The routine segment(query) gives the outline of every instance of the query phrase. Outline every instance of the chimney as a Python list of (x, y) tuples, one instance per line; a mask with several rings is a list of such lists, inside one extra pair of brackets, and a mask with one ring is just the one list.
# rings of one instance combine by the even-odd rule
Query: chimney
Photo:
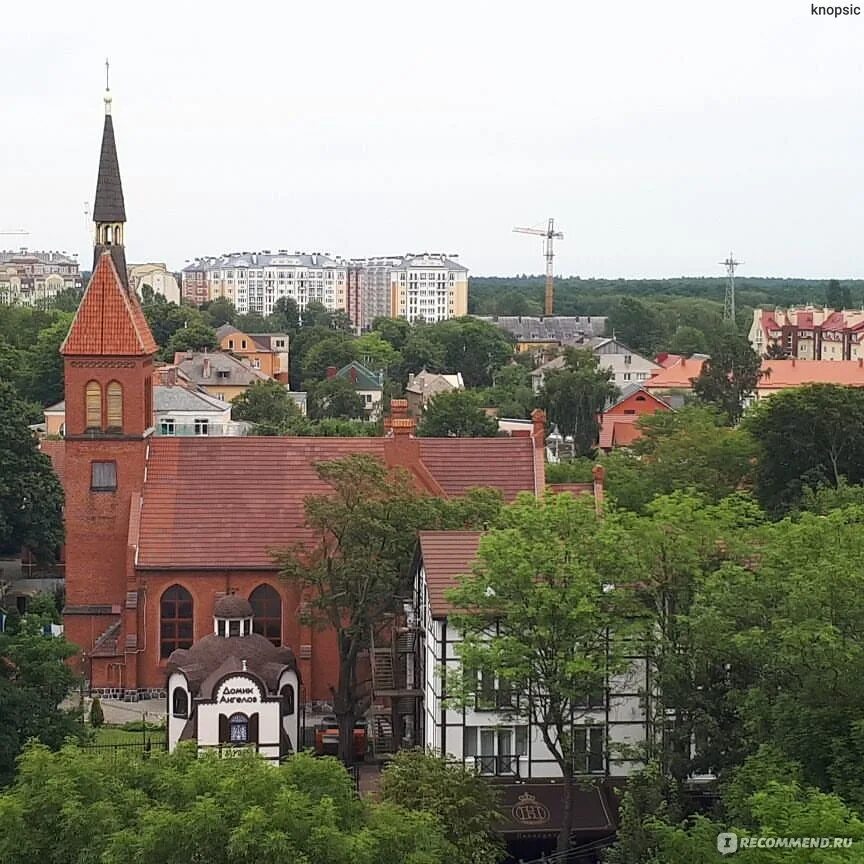
[(384, 421), (385, 429), (389, 430), (389, 434), (394, 437), (413, 436), (417, 424), (415, 419), (408, 416), (408, 402), (404, 399), (392, 399), (390, 403), (390, 415)]
[(858, 364), (859, 368), (864, 368), (864, 357), (859, 357), (858, 360)]
[(605, 468), (601, 465), (595, 465), (592, 470), (593, 482), (593, 491), (595, 503), (595, 509), (598, 514), (602, 512), (604, 497), (605, 475)]
[(328, 380), (335, 378), (338, 370), (335, 366), (328, 366), (326, 372), (326, 376)]
[(794, 368), (796, 365), (796, 358), (793, 356), (791, 359), (791, 366)]
[(165, 385), (171, 387), (176, 385), (176, 367), (170, 366), (165, 371)]
[(203, 369), (202, 374), (204, 378), (211, 378), (211, 362), (209, 358), (205, 356), (203, 359)]
[(532, 436), (535, 448), (545, 448), (546, 426), (546, 413), (541, 409), (537, 408), (532, 411), (531, 418), (533, 427), (532, 432)]

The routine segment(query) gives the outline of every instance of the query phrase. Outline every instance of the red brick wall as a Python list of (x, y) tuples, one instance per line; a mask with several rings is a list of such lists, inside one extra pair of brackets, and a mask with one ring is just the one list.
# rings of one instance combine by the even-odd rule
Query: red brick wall
[[(193, 599), (194, 636), (196, 640), (213, 632), (213, 612), (218, 593), (232, 591), (247, 599), (260, 584), (269, 584), (277, 590), (283, 599), (282, 610), (282, 643), (295, 652), (306, 693), (306, 701), (331, 701), (331, 686), (335, 686), (338, 673), (338, 654), (335, 636), (332, 630), (316, 630), (300, 622), (300, 599), (298, 589), (281, 581), (275, 571), (227, 571), (217, 572), (195, 571), (138, 571), (138, 582), (142, 590), (138, 605), (139, 636), (138, 641), (138, 688), (164, 688), (166, 661), (160, 658), (159, 632), (160, 598), (166, 589), (177, 583), (189, 591)], [(302, 657), (303, 645), (311, 645), (311, 658)]]

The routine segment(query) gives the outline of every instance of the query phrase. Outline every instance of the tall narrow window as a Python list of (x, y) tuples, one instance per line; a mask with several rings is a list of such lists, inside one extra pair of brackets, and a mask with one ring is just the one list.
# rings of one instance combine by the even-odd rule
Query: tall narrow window
[(183, 718), (188, 717), (188, 696), (186, 691), (181, 687), (177, 687), (173, 690), (172, 699), (172, 712), (173, 716)]
[(193, 640), (193, 603), (191, 595), (187, 590), (178, 585), (174, 585), (165, 591), (161, 598), (160, 609), (160, 655), (162, 659), (167, 659), (175, 649), (191, 647)]
[(108, 384), (106, 392), (107, 416), (107, 429), (112, 430), (121, 431), (123, 424), (123, 401), (122, 386), (115, 381)]
[(265, 637), (278, 647), (281, 643), (282, 607), (280, 594), (271, 586), (266, 584), (260, 586), (253, 591), (249, 598), (254, 613), (253, 626), (253, 631)]
[(86, 429), (91, 430), (100, 430), (102, 426), (102, 400), (101, 387), (99, 383), (95, 381), (91, 381), (86, 385), (85, 396), (86, 420)]

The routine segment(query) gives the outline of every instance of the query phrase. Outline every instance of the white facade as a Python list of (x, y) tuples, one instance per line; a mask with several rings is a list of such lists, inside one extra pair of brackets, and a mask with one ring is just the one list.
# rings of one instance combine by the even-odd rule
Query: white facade
[[(590, 347), (598, 361), (599, 368), (611, 370), (614, 374), (614, 383), (620, 388), (633, 384), (643, 384), (661, 369), (659, 365), (632, 350), (627, 346), (614, 339), (602, 339)], [(558, 356), (534, 370), (532, 374), (532, 386), (535, 393), (539, 392), (543, 385), (545, 376), (548, 372), (565, 368), (566, 364), (564, 356)]]
[(443, 254), (406, 255), (390, 272), (392, 316), (405, 318), (411, 322), (422, 320), (428, 323), (434, 323), (467, 314), (467, 288), (468, 270)]
[(195, 299), (201, 272), (206, 287), (204, 292), (209, 300), (228, 298), (240, 314), (255, 313), (265, 316), (272, 314), (276, 301), (283, 297), (290, 297), (296, 302), (302, 315), (309, 301), (321, 302), (329, 311), (346, 310), (348, 265), (344, 260), (320, 254), (282, 253), (235, 253), (216, 258), (200, 259), (183, 270), (184, 296)]
[(129, 266), (129, 285), (141, 298), (143, 285), (148, 285), (154, 293), (162, 296), (169, 302), (180, 305), (180, 287), (174, 274), (170, 272), (165, 264), (157, 263), (149, 263)]
[(61, 252), (30, 252), (26, 249), (22, 249), (18, 252), (0, 251), (0, 303), (4, 304), (40, 307), (47, 305), (62, 291), (81, 287), (81, 278), (77, 260)]
[[(499, 688), (494, 680), (478, 681), (478, 696), (473, 705), (456, 707), (445, 700), (447, 675), (461, 674), (457, 648), (462, 638), (447, 618), (434, 615), (430, 603), (425, 571), (421, 561), (415, 580), (415, 599), (421, 629), (420, 648), (423, 673), (421, 713), (422, 746), (461, 761), (487, 776), (526, 779), (548, 779), (561, 777), (559, 766), (543, 740), (540, 728), (531, 721), (527, 707), (513, 694)], [(582, 744), (577, 773), (587, 777), (626, 777), (645, 765), (635, 751), (648, 740), (649, 724), (644, 702), (649, 688), (646, 660), (642, 657), (632, 657), (629, 673), (611, 678), (604, 694), (599, 694), (581, 709), (576, 728)]]

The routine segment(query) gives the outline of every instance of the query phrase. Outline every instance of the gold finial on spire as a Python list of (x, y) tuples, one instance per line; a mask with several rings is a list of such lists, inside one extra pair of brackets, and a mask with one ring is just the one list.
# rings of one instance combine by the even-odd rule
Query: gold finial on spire
[(109, 77), (110, 65), (107, 57), (105, 62), (106, 74), (106, 85), (104, 97), (105, 107), (105, 115), (111, 115), (111, 106), (112, 98), (109, 83)]

